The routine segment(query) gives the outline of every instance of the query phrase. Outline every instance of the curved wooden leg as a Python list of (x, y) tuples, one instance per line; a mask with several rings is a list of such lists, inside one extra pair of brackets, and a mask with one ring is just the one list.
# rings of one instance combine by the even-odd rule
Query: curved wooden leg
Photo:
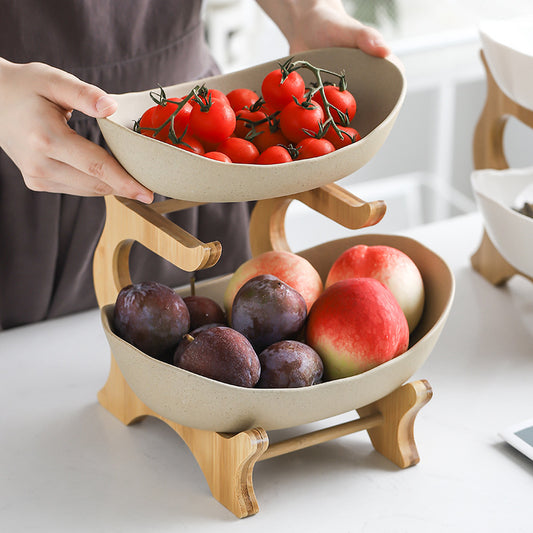
[(193, 454), (202, 470), (214, 497), (239, 518), (257, 513), (259, 509), (253, 488), (252, 478), (254, 465), (268, 446), (268, 436), (264, 429), (256, 428), (233, 435), (228, 435), (182, 426), (155, 413), (140, 400), (131, 389), (122, 374), (112, 355), (110, 372), (107, 382), (98, 394), (98, 400), (104, 407), (126, 425), (136, 422), (147, 416), (153, 416), (165, 422), (182, 438)]
[(484, 231), (481, 243), (477, 251), (471, 257), (471, 263), (473, 268), (492, 284), (497, 286), (503, 284), (516, 274), (517, 270), (504, 259), (495, 247), (486, 231)]
[(357, 410), (361, 418), (381, 412), (383, 423), (367, 430), (374, 448), (383, 455), (402, 468), (417, 464), (420, 460), (414, 439), (414, 423), (417, 413), (432, 398), (432, 388), (427, 380), (419, 380), (404, 385), (385, 397), (375, 402)]
[(170, 425), (178, 432), (187, 444), (197, 461), (204, 474), (213, 495), (217, 500), (239, 518), (245, 517), (257, 513), (259, 509), (253, 488), (253, 469), (258, 459), (268, 447), (268, 437), (266, 431), (261, 428), (255, 428), (232, 435), (227, 435), (180, 426), (176, 429), (172, 423)]

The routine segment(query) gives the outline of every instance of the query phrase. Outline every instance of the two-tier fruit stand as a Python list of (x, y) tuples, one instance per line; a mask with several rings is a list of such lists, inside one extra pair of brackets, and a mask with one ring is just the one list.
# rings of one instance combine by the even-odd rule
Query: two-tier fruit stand
[[(397, 61), (372, 58), (359, 50), (338, 48), (305, 52), (305, 59), (338, 72), (349, 66), (346, 77), (358, 96), (357, 120), (363, 139), (333, 154), (305, 161), (262, 167), (219, 163), (188, 153), (132, 132), (131, 122), (150, 101), (148, 92), (118, 95), (119, 108), (115, 116), (98, 120), (110, 149), (127, 170), (147, 187), (171, 199), (148, 205), (112, 196), (106, 198), (107, 220), (94, 256), (94, 279), (104, 330), (112, 351), (109, 378), (98, 395), (100, 403), (126, 425), (150, 415), (163, 420), (181, 436), (197, 460), (215, 498), (240, 518), (258, 512), (252, 481), (254, 463), (366, 429), (374, 448), (403, 469), (420, 461), (412, 432), (416, 414), (433, 395), (427, 380), (408, 382), (430, 353), (443, 328), (453, 300), (454, 278), (443, 260), (414, 240), (399, 236), (359, 235), (322, 244), (299, 253), (312, 263), (324, 280), (334, 259), (347, 247), (358, 243), (394, 245), (412, 257), (422, 273), (426, 295), (424, 314), (411, 337), (408, 352), (363, 374), (298, 389), (250, 389), (232, 386), (190, 373), (147, 356), (118, 337), (113, 331), (112, 308), (120, 289), (130, 283), (129, 258), (132, 243), (137, 242), (183, 270), (193, 272), (213, 266), (223, 252), (219, 242), (203, 243), (171, 222), (165, 214), (205, 203), (256, 200), (248, 231), (253, 255), (270, 250), (290, 250), (285, 235), (285, 216), (291, 202), (297, 200), (351, 230), (378, 224), (386, 210), (382, 201), (365, 202), (334, 183), (353, 172), (370, 160), (386, 139), (405, 97), (403, 72)], [(262, 78), (277, 62), (206, 80), (207, 85), (226, 92), (236, 87), (260, 87)], [(268, 432), (318, 422), (352, 411), (359, 414), (354, 420), (272, 443)], [(196, 289), (220, 302), (228, 276), (196, 284)], [(188, 93), (196, 82), (166, 89), (168, 97)]]

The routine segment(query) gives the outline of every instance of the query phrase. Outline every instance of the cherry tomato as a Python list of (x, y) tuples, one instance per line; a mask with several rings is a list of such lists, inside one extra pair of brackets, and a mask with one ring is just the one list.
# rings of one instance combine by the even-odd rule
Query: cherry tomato
[(229, 100), (224, 92), (220, 90), (216, 89), (207, 89), (204, 85), (197, 91), (197, 97), (191, 99), (190, 101), (194, 109), (198, 105), (202, 106), (203, 105), (207, 106), (211, 101), (216, 100), (221, 100), (225, 104), (231, 107)]
[(293, 96), (299, 101), (303, 100), (305, 92), (305, 83), (301, 75), (295, 71), (291, 72), (282, 82), (282, 69), (276, 69), (267, 74), (264, 78), (261, 87), (262, 95), (267, 105), (276, 110), (280, 110), (293, 101)]
[(215, 151), (205, 152), (204, 157), (208, 158), (222, 162), (230, 163), (232, 162), (229, 156), (221, 152)]
[(286, 163), (292, 161), (291, 155), (287, 149), (283, 146), (275, 145), (277, 146), (271, 146), (261, 153), (257, 159), (255, 160), (255, 164), (261, 164), (265, 165)]
[(342, 134), (342, 139), (338, 134), (332, 126), (330, 125), (324, 137), (332, 143), (336, 149), (338, 149), (352, 144), (361, 139), (361, 137), (357, 130), (348, 126), (344, 126), (340, 125), (338, 127)]
[[(343, 90), (341, 91), (339, 87), (334, 85), (326, 85), (324, 88), (324, 92), (328, 103), (337, 109), (329, 108), (334, 122), (339, 124), (348, 125), (354, 118), (356, 111), (356, 101), (353, 95), (347, 90)], [(323, 109), (325, 116), (327, 115), (322, 95), (319, 90), (313, 97), (313, 100), (317, 102)], [(338, 110), (341, 112), (339, 116)]]
[(254, 136), (251, 140), (260, 152), (265, 151), (268, 147), (276, 145), (288, 145), (289, 141), (282, 132), (279, 127), (279, 120), (275, 119), (269, 119), (271, 120), (258, 124), (254, 129)]
[(216, 89), (209, 89), (207, 92), (209, 98), (209, 94), (210, 95), (212, 99), (219, 99), (225, 102), (226, 104), (231, 106), (230, 102), (226, 95), (223, 91)]
[[(154, 127), (158, 128), (164, 124), (176, 110), (178, 103), (182, 102), (183, 98), (170, 98), (165, 105), (157, 105), (153, 115), (153, 121)], [(173, 123), (176, 136), (180, 136), (188, 125), (192, 108), (190, 103), (186, 102), (174, 118)], [(169, 133), (170, 123), (162, 128), (160, 132), (155, 137), (160, 140), (165, 140)]]
[(251, 164), (256, 160), (259, 155), (258, 149), (249, 141), (236, 137), (230, 137), (218, 145), (217, 150), (227, 155), (233, 163)]
[(173, 142), (171, 139), (167, 138), (165, 142), (179, 148), (202, 156), (205, 152), (203, 145), (198, 139), (188, 133), (186, 133), (178, 138), (178, 143)]
[(250, 89), (244, 88), (239, 88), (231, 91), (226, 95), (229, 102), (231, 106), (236, 113), (240, 110), (246, 107), (250, 108), (260, 99), (256, 92)]
[(249, 109), (243, 108), (236, 112), (236, 124), (234, 132), (235, 136), (243, 138), (252, 131), (252, 123), (258, 123), (266, 119), (266, 115), (261, 111), (252, 111)]
[(169, 126), (168, 126), (158, 133), (155, 132), (171, 114), (170, 112), (165, 119), (158, 118), (161, 116), (161, 108), (167, 109), (160, 105), (155, 105), (144, 112), (138, 123), (137, 131), (143, 135), (149, 137), (156, 138), (159, 140), (165, 141), (167, 137)]
[(315, 102), (306, 102), (298, 103), (293, 101), (284, 107), (279, 116), (281, 132), (293, 143), (297, 143), (309, 135), (317, 134), (320, 130), (321, 125), (324, 119), (324, 114), (322, 108)]
[(196, 102), (193, 104), (189, 124), (189, 132), (200, 140), (210, 143), (217, 143), (221, 142), (230, 136), (233, 132), (235, 128), (236, 122), (235, 114), (232, 108), (221, 100), (217, 99), (212, 99), (210, 103), (201, 105)]
[(155, 127), (153, 118), (156, 110), (158, 106), (154, 105), (145, 111), (139, 120), (137, 124), (137, 131), (143, 135), (152, 136), (153, 132), (151, 129)]
[(304, 139), (297, 145), (296, 149), (298, 153), (297, 160), (301, 160), (321, 156), (335, 151), (335, 148), (331, 142), (324, 138), (308, 137)]

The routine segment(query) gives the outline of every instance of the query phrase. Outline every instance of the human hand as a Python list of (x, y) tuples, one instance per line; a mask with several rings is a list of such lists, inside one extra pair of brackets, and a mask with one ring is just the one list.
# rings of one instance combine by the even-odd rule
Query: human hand
[(81, 196), (101, 196), (111, 194), (150, 203), (153, 199), (153, 193), (133, 179), (105, 149), (77, 134), (67, 123), (74, 109), (94, 118), (110, 116), (116, 109), (117, 103), (101, 89), (83, 82), (74, 76), (63, 71), (40, 63), (14, 64), (0, 58), (0, 117), (3, 125), (0, 131), (0, 146), (19, 168), (27, 187), (31, 190), (70, 194)]
[(291, 54), (311, 49), (336, 46), (358, 48), (371, 55), (381, 57), (389, 55), (390, 51), (379, 31), (361, 23), (349, 15), (345, 10), (341, 0), (256, 0), (263, 9), (275, 22), (288, 40)]

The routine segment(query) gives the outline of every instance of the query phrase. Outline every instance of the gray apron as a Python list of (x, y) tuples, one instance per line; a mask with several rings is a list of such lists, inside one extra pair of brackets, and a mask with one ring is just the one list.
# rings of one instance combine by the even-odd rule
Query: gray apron
[[(14, 62), (40, 61), (63, 69), (111, 93), (145, 90), (160, 85), (165, 86), (214, 74), (218, 71), (206, 47), (201, 19), (201, 0), (132, 0), (127, 2), (116, 0), (0, 0), (0, 56)], [(88, 198), (59, 194), (34, 192), (27, 189), (17, 168), (0, 149), (0, 330), (84, 310), (96, 306), (92, 275), (92, 256), (104, 225), (105, 209), (103, 198)], [(249, 257), (248, 230), (249, 204), (209, 204), (170, 215), (175, 222), (204, 242), (219, 240), (222, 244), (222, 257), (214, 267), (200, 272), (197, 278), (202, 279), (230, 272)], [(133, 281), (154, 280), (173, 286), (187, 283), (191, 275), (162, 260), (137, 244), (132, 251), (131, 272)], [(105, 145), (95, 121), (76, 112), (70, 124), (80, 134), (99, 144)]]

